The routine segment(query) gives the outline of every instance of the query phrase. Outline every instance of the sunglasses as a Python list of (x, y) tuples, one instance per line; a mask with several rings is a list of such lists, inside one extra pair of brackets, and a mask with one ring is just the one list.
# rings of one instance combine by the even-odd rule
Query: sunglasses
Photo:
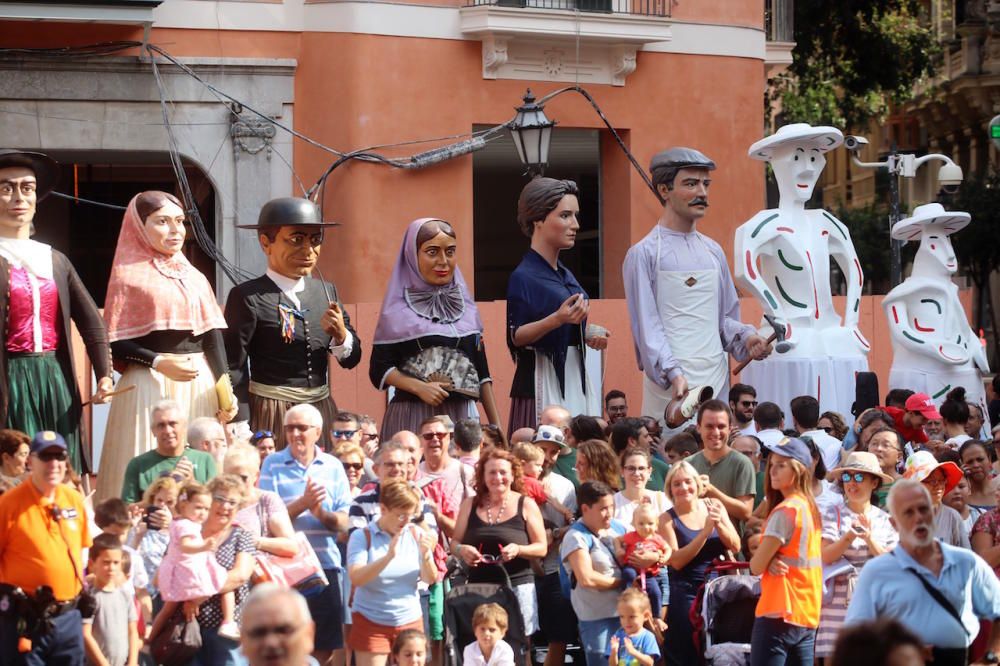
[(831, 434), (833, 430), (833, 427), (822, 427), (821, 430), (828, 434)]
[(182, 474), (172, 471), (164, 471), (159, 474), (159, 478), (169, 478), (173, 479), (176, 483), (182, 483), (185, 478)]
[(846, 472), (841, 474), (841, 482), (846, 483), (853, 481), (857, 483), (861, 483), (865, 481), (867, 474), (859, 472), (851, 473)]
[(483, 544), (480, 544), (479, 548), (481, 555), (480, 562), (484, 564), (497, 564), (503, 562), (502, 555), (498, 554), (487, 554), (482, 552), (483, 548)]
[(363, 436), (367, 441), (374, 441), (379, 439), (379, 434), (375, 433), (364, 433)]
[(38, 459), (43, 462), (59, 461), (64, 463), (68, 458), (67, 451), (58, 451), (44, 452), (37, 454)]
[(281, 625), (256, 627), (250, 629), (245, 632), (247, 637), (251, 639), (258, 640), (265, 638), (270, 634), (274, 634), (283, 637), (287, 637), (295, 634), (298, 630), (297, 626), (290, 624), (279, 624)]
[(234, 507), (239, 506), (240, 502), (236, 500), (233, 500), (223, 496), (218, 495), (214, 495), (211, 499), (215, 502), (217, 502), (223, 506), (228, 507)]
[(362, 470), (364, 466), (363, 463), (341, 463), (345, 469), (349, 469), (354, 471), (358, 471)]
[(274, 439), (274, 433), (269, 430), (261, 430), (254, 433), (251, 438), (251, 442), (255, 443), (263, 439)]
[(743, 400), (745, 401), (740, 401), (740, 405), (744, 407), (755, 407), (758, 405), (758, 401), (754, 400), (755, 401), (747, 401)]
[(435, 440), (442, 440), (449, 435), (447, 432), (430, 432), (428, 433), (423, 433), (421, 436), (424, 440), (429, 442)]
[(335, 439), (348, 439), (352, 438), (358, 431), (358, 429), (351, 430), (332, 430), (332, 437)]

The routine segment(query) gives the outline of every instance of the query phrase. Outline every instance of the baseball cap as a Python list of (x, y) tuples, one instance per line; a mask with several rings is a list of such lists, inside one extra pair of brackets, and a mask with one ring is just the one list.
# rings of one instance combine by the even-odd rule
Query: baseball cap
[(37, 432), (31, 441), (29, 450), (31, 454), (37, 454), (42, 452), (51, 448), (59, 448), (65, 451), (68, 449), (65, 439), (59, 434), (53, 431), (46, 431)]
[(566, 445), (564, 436), (560, 428), (550, 425), (540, 425), (537, 430), (532, 441), (533, 443), (548, 442), (559, 444), (560, 449), (565, 449), (570, 448)]
[(942, 418), (930, 396), (924, 393), (916, 393), (907, 398), (905, 405), (905, 411), (918, 412), (928, 419), (939, 420)]
[(766, 448), (773, 453), (793, 459), (799, 462), (808, 469), (811, 469), (813, 459), (809, 448), (803, 440), (798, 438), (790, 438), (786, 437), (773, 444), (763, 443)]

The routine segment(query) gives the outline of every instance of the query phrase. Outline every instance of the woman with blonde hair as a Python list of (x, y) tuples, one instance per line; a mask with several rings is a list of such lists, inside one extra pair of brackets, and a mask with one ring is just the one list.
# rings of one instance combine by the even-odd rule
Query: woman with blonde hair
[(223, 470), (225, 474), (234, 476), (242, 480), (246, 501), (237, 513), (236, 522), (253, 536), (257, 550), (280, 556), (291, 557), (298, 553), (298, 546), (295, 540), (295, 532), (286, 505), (276, 493), (258, 488), (257, 484), (260, 473), (260, 459), (258, 451), (249, 444), (237, 444), (230, 447), (223, 462)]
[(773, 508), (768, 515), (760, 545), (750, 562), (752, 574), (761, 575), (761, 593), (757, 606), (751, 642), (751, 666), (764, 666), (777, 663), (792, 663), (806, 665), (813, 663), (816, 632), (819, 625), (822, 596), (822, 522), (813, 494), (812, 454), (804, 441), (797, 438), (786, 438), (774, 444), (765, 444), (770, 451), (765, 489), (768, 505)]
[(699, 588), (705, 581), (706, 570), (710, 564), (728, 551), (737, 551), (740, 547), (739, 536), (724, 507), (718, 500), (703, 497), (705, 489), (704, 480), (691, 464), (682, 460), (672, 466), (666, 478), (666, 492), (674, 506), (660, 517), (659, 531), (673, 551), (669, 560), (669, 594), (667, 644), (671, 646), (666, 655), (668, 663), (681, 665), (698, 663), (698, 656), (692, 639), (693, 633), (689, 613)]

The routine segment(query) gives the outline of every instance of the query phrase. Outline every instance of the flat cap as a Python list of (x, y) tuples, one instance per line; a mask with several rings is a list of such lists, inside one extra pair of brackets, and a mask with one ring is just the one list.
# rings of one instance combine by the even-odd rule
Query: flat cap
[(655, 154), (650, 163), (650, 171), (666, 168), (672, 168), (676, 169), (693, 167), (714, 170), (717, 164), (698, 150), (687, 147), (672, 147)]

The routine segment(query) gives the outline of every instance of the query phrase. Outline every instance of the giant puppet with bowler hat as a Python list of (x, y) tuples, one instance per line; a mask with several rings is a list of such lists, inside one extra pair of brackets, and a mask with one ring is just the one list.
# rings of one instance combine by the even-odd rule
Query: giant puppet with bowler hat
[(990, 371), (985, 349), (970, 326), (958, 294), (958, 288), (951, 278), (959, 266), (949, 237), (969, 224), (972, 217), (966, 212), (946, 211), (938, 202), (916, 207), (912, 215), (896, 224), (892, 230), (892, 238), (903, 241), (920, 240), (910, 276), (887, 294), (883, 302), (893, 346), (893, 361), (890, 373), (890, 387), (905, 387), (929, 395), (939, 406), (951, 389), (960, 386), (965, 387), (967, 399), (979, 405), (985, 415), (987, 407), (982, 375)]
[[(742, 379), (788, 412), (791, 399), (802, 394), (816, 396), (823, 410), (850, 413), (857, 373), (868, 370), (867, 356), (870, 346), (859, 329), (863, 274), (848, 228), (825, 209), (805, 209), (826, 163), (825, 155), (844, 141), (840, 129), (797, 123), (784, 126), (749, 147), (749, 158), (770, 163), (779, 189), (778, 208), (760, 211), (736, 230), (734, 248), (736, 281), (759, 301), (770, 320), (764, 330), (782, 335), (775, 355), (765, 361), (751, 364), (742, 372)], [(831, 271), (835, 263), (846, 281), (846, 302), (842, 315), (834, 306)]]
[(37, 203), (55, 187), (60, 172), (57, 162), (45, 154), (0, 148), (0, 321), (4, 322), (3, 342), (0, 346), (0, 426), (30, 433), (46, 430), (58, 432), (66, 438), (71, 465), (78, 472), (90, 472), (91, 464), (81, 444), (80, 429), (81, 401), (73, 367), (71, 321), (77, 327), (98, 380), (98, 389), (91, 402), (104, 403), (113, 387), (110, 349), (105, 324), (93, 300), (67, 257), (50, 246), (30, 239)]
[(669, 401), (683, 399), (690, 389), (700, 397), (728, 398), (729, 353), (739, 360), (765, 357), (770, 348), (753, 327), (740, 321), (739, 301), (725, 255), (719, 244), (696, 228), (697, 222), (707, 214), (710, 173), (717, 165), (697, 149), (676, 146), (656, 154), (650, 163), (650, 175), (664, 210), (651, 232), (628, 250), (623, 267), (624, 285), (637, 358), (644, 375), (643, 413), (662, 419)]
[[(310, 403), (319, 409), (328, 428), (333, 421), (337, 409), (329, 388), (328, 369), (331, 355), (345, 369), (355, 368), (361, 358), (361, 344), (333, 284), (310, 276), (318, 261), (326, 230), (338, 223), (322, 221), (319, 209), (308, 199), (289, 197), (271, 200), (261, 209), (257, 223), (238, 227), (255, 230), (268, 263), (266, 274), (238, 285), (230, 293), (224, 310), (228, 327), (225, 337), (230, 370), (238, 399), (249, 404), (250, 424), (254, 430), (266, 429), (275, 433), (278, 448), (284, 448), (283, 423), (285, 410), (296, 404)], [(320, 441), (327, 450), (332, 444), (329, 432), (324, 430)]]

